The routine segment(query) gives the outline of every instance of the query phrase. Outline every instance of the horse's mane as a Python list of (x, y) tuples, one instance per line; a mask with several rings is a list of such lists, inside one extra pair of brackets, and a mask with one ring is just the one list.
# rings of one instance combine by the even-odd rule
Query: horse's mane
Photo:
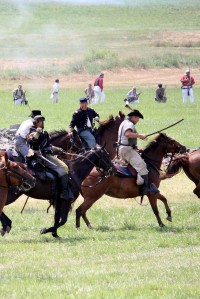
[(114, 117), (112, 116), (114, 115), (110, 115), (108, 119), (104, 121), (101, 122), (100, 126), (96, 129), (95, 134), (95, 136), (100, 136), (98, 135), (103, 134), (103, 132), (111, 126), (115, 121), (120, 123), (118, 124), (120, 124), (125, 117), (124, 113), (120, 111), (118, 116)]
[(52, 141), (58, 137), (60, 137), (66, 134), (68, 134), (68, 131), (64, 130), (66, 129), (63, 129), (59, 130), (54, 130), (49, 133), (50, 140)]
[(161, 138), (166, 137), (166, 134), (160, 133), (152, 140), (152, 141), (148, 143), (146, 147), (144, 148), (144, 152), (147, 153), (150, 151), (154, 150), (157, 146), (158, 143)]

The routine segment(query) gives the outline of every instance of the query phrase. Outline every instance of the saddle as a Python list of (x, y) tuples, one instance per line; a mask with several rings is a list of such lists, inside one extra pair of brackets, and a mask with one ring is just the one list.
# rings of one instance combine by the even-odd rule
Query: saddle
[[(27, 163), (27, 167), (32, 175), (39, 178), (40, 180), (45, 181), (49, 179), (53, 181), (55, 180), (55, 178), (56, 174), (52, 171), (48, 169), (45, 168), (39, 160), (35, 159), (30, 159), (31, 163)], [(9, 160), (16, 162), (20, 162), (21, 163), (26, 164), (26, 162), (23, 156), (13, 148), (10, 148), (6, 150)]]
[(129, 164), (122, 160), (115, 159), (114, 161), (113, 159), (113, 165), (116, 170), (116, 174), (115, 175), (122, 177), (138, 178), (137, 177), (137, 171)]

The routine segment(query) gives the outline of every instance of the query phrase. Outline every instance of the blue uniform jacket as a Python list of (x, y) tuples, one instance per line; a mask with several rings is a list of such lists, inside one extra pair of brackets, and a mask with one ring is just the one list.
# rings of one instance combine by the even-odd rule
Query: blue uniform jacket
[(93, 124), (93, 120), (96, 116), (100, 117), (99, 116), (95, 111), (95, 110), (91, 108), (87, 108), (86, 110), (83, 110), (79, 108), (79, 109), (74, 112), (72, 118), (71, 122), (70, 123), (70, 128), (74, 128), (76, 125), (77, 129), (78, 133), (79, 133), (84, 130), (88, 129), (87, 125), (87, 121), (89, 117), (91, 124)]

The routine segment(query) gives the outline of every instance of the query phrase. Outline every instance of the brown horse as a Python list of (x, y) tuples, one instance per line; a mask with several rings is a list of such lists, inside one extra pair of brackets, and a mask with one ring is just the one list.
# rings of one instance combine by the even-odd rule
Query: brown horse
[(20, 193), (20, 190), (27, 191), (34, 187), (35, 183), (35, 179), (25, 167), (24, 165), (20, 163), (16, 163), (9, 160), (6, 152), (0, 152), (0, 198), (1, 196), (0, 205), (0, 216), (7, 199), (8, 191), (9, 186), (17, 186), (16, 190)]
[(191, 153), (187, 154), (179, 155), (175, 156), (168, 169), (167, 168), (166, 177), (171, 177), (175, 175), (181, 171), (181, 169), (183, 169), (188, 178), (194, 182), (196, 186), (196, 187), (193, 191), (194, 194), (199, 198), (200, 198), (200, 150), (196, 150)]
[[(110, 116), (108, 120), (101, 122), (100, 126), (95, 130), (94, 134), (97, 142), (100, 146), (104, 146), (105, 144), (105, 148), (109, 154), (111, 159), (115, 158), (116, 152), (116, 151), (113, 145), (117, 140), (118, 136), (118, 131), (119, 127), (123, 120), (124, 120), (125, 116), (123, 112), (119, 111), (119, 115), (115, 116), (117, 117)], [(50, 141), (52, 145), (56, 146), (61, 148), (70, 154), (71, 153), (77, 153), (82, 152), (84, 151), (84, 147), (77, 134), (75, 130), (74, 133), (74, 137), (75, 138), (71, 139), (67, 131), (65, 130), (58, 130), (50, 132)]]
[[(110, 159), (109, 155), (106, 150), (100, 147), (95, 148), (82, 154), (76, 155), (76, 159), (71, 160), (66, 162), (69, 168), (71, 179), (71, 189), (73, 193), (75, 199), (79, 196), (80, 188), (82, 181), (88, 176), (91, 171), (93, 167), (97, 167), (99, 174), (99, 169), (102, 176), (107, 176), (112, 170), (112, 163)], [(56, 200), (52, 203), (55, 207), (55, 211), (54, 226), (47, 229), (45, 228), (41, 229), (41, 234), (45, 234), (51, 232), (54, 237), (58, 237), (57, 232), (58, 228), (66, 223), (71, 206), (71, 202), (65, 200), (61, 200), (57, 199), (56, 194), (57, 189), (56, 187), (57, 181), (53, 182), (47, 179), (44, 181), (37, 178), (35, 187), (29, 191), (25, 192), (21, 191), (20, 193), (16, 194), (9, 191), (7, 200), (6, 205), (12, 203), (20, 197), (23, 193), (33, 198), (47, 200), (51, 201), (53, 197)], [(2, 223), (4, 232), (8, 228), (6, 227), (11, 227), (11, 220), (2, 212), (0, 219)], [(44, 190), (44, 185), (45, 187), (45, 193)]]
[[(84, 198), (84, 202), (77, 208), (76, 213), (76, 227), (79, 228), (80, 226), (80, 217), (82, 217), (89, 228), (92, 226), (86, 216), (86, 211), (100, 198), (105, 194), (112, 197), (125, 199), (126, 198), (131, 198), (141, 196), (141, 192), (140, 188), (136, 183), (136, 177), (122, 177), (117, 175), (113, 175), (109, 177), (100, 183), (95, 185), (98, 179), (98, 174), (94, 169), (90, 174), (84, 181), (81, 188), (82, 194)], [(168, 153), (177, 153), (181, 151), (185, 151), (185, 147), (173, 139), (164, 134), (160, 133), (143, 151), (142, 156), (146, 162), (148, 166), (149, 172), (149, 181), (154, 183), (158, 188), (160, 183), (160, 176), (159, 172), (164, 155)], [(164, 226), (159, 215), (157, 204), (157, 200), (158, 198), (162, 200), (168, 208), (166, 211), (168, 215), (167, 220), (171, 220), (171, 212), (163, 195), (159, 193), (155, 195), (148, 195), (149, 201), (153, 211), (157, 219), (158, 223), (160, 227)], [(86, 186), (93, 186), (93, 188), (86, 188)]]

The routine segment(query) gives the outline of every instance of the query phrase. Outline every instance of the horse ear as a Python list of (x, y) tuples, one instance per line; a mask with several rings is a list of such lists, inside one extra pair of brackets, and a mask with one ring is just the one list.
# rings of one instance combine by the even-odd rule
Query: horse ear
[(8, 155), (6, 151), (5, 154), (5, 162), (7, 166), (8, 160)]
[(125, 116), (125, 114), (121, 111), (119, 111), (119, 114), (120, 118), (124, 118)]
[(102, 145), (101, 149), (104, 150), (106, 146), (106, 141), (103, 146)]

